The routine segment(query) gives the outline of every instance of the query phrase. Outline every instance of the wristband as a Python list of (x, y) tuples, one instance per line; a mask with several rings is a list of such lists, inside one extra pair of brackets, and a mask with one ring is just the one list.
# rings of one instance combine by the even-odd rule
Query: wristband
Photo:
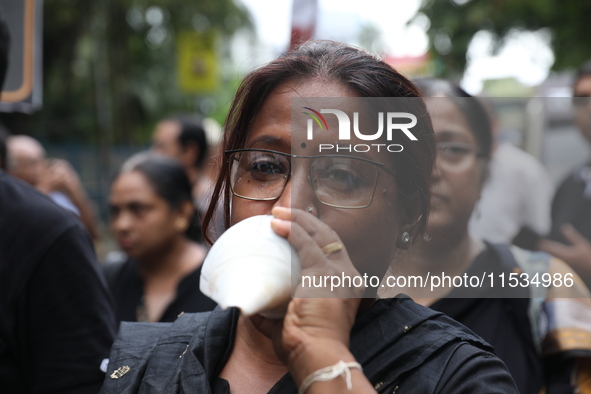
[(305, 394), (305, 393), (313, 383), (321, 381), (329, 381), (339, 376), (344, 376), (348, 390), (352, 390), (351, 373), (350, 368), (355, 368), (362, 371), (362, 366), (356, 362), (350, 362), (346, 363), (341, 359), (337, 364), (328, 367), (322, 368), (312, 373), (305, 378), (299, 388), (299, 394)]

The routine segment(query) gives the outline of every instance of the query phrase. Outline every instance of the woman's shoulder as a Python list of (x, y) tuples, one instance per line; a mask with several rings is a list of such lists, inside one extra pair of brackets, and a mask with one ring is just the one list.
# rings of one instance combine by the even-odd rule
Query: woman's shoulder
[[(513, 384), (504, 363), (492, 354), (492, 347), (466, 327), (443, 314), (417, 304), (408, 297), (399, 296), (395, 298), (379, 300), (370, 310), (360, 316), (352, 333), (351, 346), (352, 353), (363, 366), (365, 374), (379, 391), (405, 387), (427, 387), (429, 392), (456, 392), (450, 389), (453, 382), (459, 382), (459, 376), (466, 387), (476, 388), (485, 389), (496, 380), (503, 391), (497, 392), (512, 392)], [(475, 371), (479, 371), (476, 378), (470, 377)]]
[(471, 342), (486, 350), (491, 350), (493, 348), (468, 328), (440, 312), (416, 303), (406, 295), (401, 294), (396, 297), (377, 300), (373, 307), (358, 318), (353, 330), (353, 335), (366, 335), (376, 329), (376, 325), (386, 325), (390, 327), (389, 334), (383, 338), (392, 340), (400, 339), (414, 332), (423, 331), (429, 328), (441, 339), (450, 339), (457, 338)]
[(143, 385), (147, 384), (154, 388), (154, 392), (169, 392), (167, 384), (177, 381), (185, 368), (194, 368), (197, 364), (203, 373), (201, 384), (206, 384), (231, 345), (238, 314), (234, 308), (225, 311), (218, 308), (211, 312), (181, 314), (174, 323), (140, 323), (122, 322), (111, 352), (102, 393), (138, 392)]

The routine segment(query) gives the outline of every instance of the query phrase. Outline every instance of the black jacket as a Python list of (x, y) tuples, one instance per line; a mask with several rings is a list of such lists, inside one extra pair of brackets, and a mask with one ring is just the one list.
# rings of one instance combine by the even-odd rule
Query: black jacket
[(111, 297), (99, 269), (90, 238), (75, 215), (59, 207), (46, 196), (0, 170), (0, 393), (97, 393), (105, 376), (100, 369), (101, 361), (107, 357), (116, 332), (116, 324)]
[[(492, 348), (470, 331), (444, 315), (418, 305), (408, 298), (394, 298), (379, 301), (369, 310), (359, 316), (351, 334), (351, 352), (363, 367), (363, 372), (380, 393), (518, 393), (502, 361), (491, 353)], [(212, 312), (183, 315), (173, 323), (122, 323), (118, 337), (113, 347), (102, 393), (229, 393), (228, 382), (218, 377), (231, 351), (239, 313), (236, 309), (224, 310), (218, 308)], [(297, 389), (289, 373), (279, 380), (269, 393), (297, 393)], [(121, 373), (112, 375), (117, 369)]]

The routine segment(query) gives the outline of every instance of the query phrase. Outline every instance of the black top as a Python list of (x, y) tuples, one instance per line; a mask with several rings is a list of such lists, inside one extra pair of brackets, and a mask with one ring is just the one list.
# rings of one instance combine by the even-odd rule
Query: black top
[(101, 361), (107, 357), (116, 331), (116, 325), (110, 296), (97, 264), (91, 240), (75, 216), (61, 208), (31, 187), (0, 171), (0, 391), (7, 393), (97, 393), (105, 376), (100, 370)]
[[(469, 330), (442, 314), (416, 304), (408, 298), (394, 298), (385, 300), (378, 300), (374, 306), (359, 316), (352, 330), (350, 348), (357, 361), (363, 366), (363, 371), (378, 392), (385, 393), (518, 393), (503, 363), (490, 352), (491, 348)], [(173, 323), (123, 323), (111, 353), (109, 366), (102, 393), (201, 393), (230, 394), (230, 389), (227, 381), (218, 377), (232, 350), (239, 312), (234, 308), (224, 311), (217, 307), (213, 312), (183, 315)], [(287, 373), (268, 393), (298, 393), (291, 376)]]
[[(491, 298), (498, 294), (497, 289), (491, 289), (489, 281), (484, 281), (483, 287), (472, 289), (472, 298), (453, 298), (458, 293), (455, 289), (445, 298), (434, 303), (430, 308), (444, 313), (469, 328), (493, 346), (498, 357), (505, 362), (521, 393), (538, 394), (545, 384), (547, 393), (574, 393), (574, 388), (569, 384), (573, 365), (572, 361), (543, 359), (538, 350), (533, 337), (532, 324), (529, 317), (529, 289), (518, 287), (514, 289), (516, 298)], [(500, 273), (505, 272), (506, 279), (509, 273), (513, 272), (517, 264), (507, 246), (487, 244), (487, 248), (477, 256), (467, 271), (468, 276), (481, 276), (482, 272), (491, 273), (497, 278)]]
[(552, 205), (552, 225), (549, 238), (564, 243), (565, 241), (560, 229), (563, 224), (568, 223), (572, 224), (582, 235), (591, 241), (591, 167), (584, 166), (571, 173), (561, 184), (555, 194)]
[[(139, 266), (137, 260), (129, 259), (123, 263), (111, 263), (104, 268), (107, 281), (115, 300), (115, 308), (117, 321), (141, 321), (144, 291), (143, 281), (139, 271)], [(168, 306), (159, 321), (164, 322), (173, 322), (181, 312), (190, 313), (211, 311), (218, 305), (200, 291), (199, 286), (201, 271), (201, 266), (183, 278), (178, 285), (176, 297)]]

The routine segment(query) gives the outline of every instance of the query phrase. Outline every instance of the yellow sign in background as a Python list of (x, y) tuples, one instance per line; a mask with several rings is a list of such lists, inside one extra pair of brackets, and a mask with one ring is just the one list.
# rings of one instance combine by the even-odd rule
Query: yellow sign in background
[(210, 92), (216, 89), (218, 85), (218, 63), (215, 51), (215, 37), (213, 33), (203, 33), (195, 31), (186, 31), (178, 33), (177, 44), (177, 68), (178, 82), (181, 90), (190, 93), (205, 93)]

